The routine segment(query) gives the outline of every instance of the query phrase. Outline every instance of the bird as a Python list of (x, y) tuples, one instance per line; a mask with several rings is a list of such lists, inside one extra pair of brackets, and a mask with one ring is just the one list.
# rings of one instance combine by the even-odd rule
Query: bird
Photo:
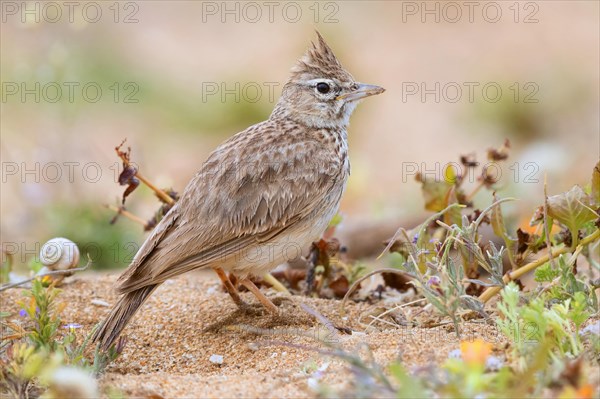
[(133, 316), (151, 294), (165, 281), (192, 270), (213, 269), (236, 304), (245, 305), (226, 273), (230, 273), (258, 299), (269, 312), (277, 313), (278, 309), (250, 280), (250, 276), (259, 276), (292, 259), (297, 259), (310, 244), (319, 238), (337, 212), (350, 172), (347, 132), (350, 117), (360, 100), (384, 92), (383, 87), (357, 82), (341, 64), (319, 31), (304, 54), (294, 65), (269, 118), (232, 136), (213, 151), (187, 185), (179, 199), (152, 231), (134, 257), (131, 263), (117, 280), (116, 291), (121, 296), (106, 318), (96, 330), (93, 339), (106, 350), (114, 343)]

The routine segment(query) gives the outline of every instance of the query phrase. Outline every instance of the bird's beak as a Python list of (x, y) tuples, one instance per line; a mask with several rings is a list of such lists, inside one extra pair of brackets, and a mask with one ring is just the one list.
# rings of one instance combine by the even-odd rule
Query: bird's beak
[(357, 83), (356, 87), (353, 91), (339, 95), (336, 99), (338, 100), (343, 99), (347, 101), (354, 101), (362, 99), (370, 96), (377, 95), (382, 93), (386, 90), (379, 86), (361, 83)]

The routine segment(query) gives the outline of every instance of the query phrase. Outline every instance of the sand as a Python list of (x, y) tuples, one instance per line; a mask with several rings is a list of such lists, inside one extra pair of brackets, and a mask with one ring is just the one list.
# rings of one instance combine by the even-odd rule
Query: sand
[[(460, 345), (451, 325), (425, 328), (394, 326), (391, 317), (368, 328), (369, 315), (382, 313), (382, 301), (373, 304), (348, 302), (345, 317), (340, 310), (340, 301), (295, 296), (287, 297), (270, 289), (262, 289), (280, 308), (280, 316), (270, 316), (248, 292), (242, 294), (244, 300), (252, 305), (249, 311), (241, 312), (222, 290), (216, 275), (198, 272), (167, 281), (149, 299), (123, 333), (129, 338), (124, 352), (107, 370), (101, 378), (101, 385), (116, 387), (130, 397), (174, 397), (178, 398), (219, 397), (316, 397), (321, 383), (337, 391), (352, 391), (352, 376), (346, 361), (316, 351), (330, 349), (318, 337), (369, 360), (368, 346), (376, 362), (384, 368), (391, 362), (401, 359), (408, 369), (442, 362)], [(109, 307), (96, 304), (100, 300), (112, 305), (118, 299), (112, 291), (117, 275), (86, 274), (69, 278), (63, 285), (60, 300), (68, 304), (61, 315), (63, 323), (77, 323), (83, 326), (78, 332), (82, 337), (109, 312)], [(463, 323), (463, 339), (483, 338), (493, 343), (495, 355), (502, 357), (506, 342), (493, 327), (475, 321)], [(336, 326), (352, 330), (351, 334), (331, 332), (301, 307), (302, 303), (319, 312)], [(10, 290), (1, 294), (3, 310), (18, 313), (16, 301), (20, 295), (20, 290)], [(419, 312), (422, 308), (417, 305), (404, 307), (405, 312)], [(222, 365), (211, 361), (211, 355), (222, 356)]]

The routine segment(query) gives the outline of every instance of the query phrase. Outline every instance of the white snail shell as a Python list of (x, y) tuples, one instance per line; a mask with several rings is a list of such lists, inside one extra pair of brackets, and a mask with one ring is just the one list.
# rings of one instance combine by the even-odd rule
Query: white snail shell
[(58, 237), (47, 241), (42, 247), (40, 251), (40, 261), (48, 270), (66, 270), (74, 268), (78, 266), (80, 255), (79, 250), (76, 244), (66, 238)]

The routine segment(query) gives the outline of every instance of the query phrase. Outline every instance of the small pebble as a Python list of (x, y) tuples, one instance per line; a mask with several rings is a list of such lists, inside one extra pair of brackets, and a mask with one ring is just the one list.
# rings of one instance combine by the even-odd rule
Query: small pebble
[(92, 299), (91, 302), (94, 305), (104, 307), (110, 307), (109, 303), (108, 303), (105, 301), (98, 299)]
[(209, 287), (206, 291), (206, 293), (209, 295), (213, 295), (216, 291), (217, 293), (218, 287), (216, 286), (213, 286)]
[(318, 379), (310, 377), (312, 378), (308, 378), (307, 383), (310, 389), (311, 389), (314, 391), (319, 391), (319, 384)]
[(209, 361), (214, 364), (218, 364), (221, 365), (223, 362), (223, 357), (222, 355), (218, 355), (214, 354), (210, 356)]

